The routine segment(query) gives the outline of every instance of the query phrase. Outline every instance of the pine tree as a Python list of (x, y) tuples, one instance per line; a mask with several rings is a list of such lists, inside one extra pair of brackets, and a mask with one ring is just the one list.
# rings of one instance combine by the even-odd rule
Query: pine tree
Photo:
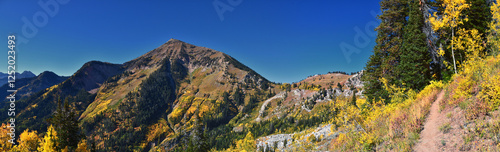
[(499, 54), (500, 46), (500, 3), (493, 3), (490, 9), (492, 10), (492, 20), (490, 24), (489, 23), (489, 28), (487, 37), (489, 49), (489, 50), (493, 51), (489, 54), (494, 55), (495, 55)]
[(238, 86), (233, 94), (233, 97), (232, 95), (234, 102), (235, 100), (235, 103), (240, 105), (244, 104), (244, 96), (241, 89)]
[(222, 95), (222, 101), (224, 102), (221, 102), (225, 105), (222, 106), (222, 116), (224, 117), (228, 116), (229, 108), (229, 103), (230, 105), (229, 98), (229, 93), (225, 91), (224, 91)]
[(489, 29), (489, 24), (492, 20), (492, 15), (490, 7), (487, 1), (488, 0), (466, 0), (466, 3), (469, 4), (469, 8), (463, 11), (465, 12), (462, 12), (468, 16), (468, 20), (464, 22), (463, 26), (462, 27), (468, 30), (470, 30), (474, 29), (478, 30), (479, 34), (482, 34), (482, 41), (486, 41), (486, 36)]
[(204, 152), (210, 150), (209, 147), (205, 131), (203, 131), (203, 126), (201, 123), (201, 122), (198, 117), (198, 114), (195, 114), (194, 119), (194, 124), (187, 150), (187, 151), (200, 152)]
[(401, 82), (405, 84), (406, 87), (411, 89), (418, 90), (422, 89), (431, 80), (430, 65), (431, 60), (430, 55), (427, 47), (426, 40), (426, 35), (422, 31), (424, 24), (424, 20), (423, 15), (420, 9), (419, 0), (411, 0), (409, 8), (410, 9), (408, 23), (407, 27), (404, 30), (404, 43), (401, 55), (401, 60), (398, 66), (398, 73), (400, 73), (400, 78)]
[(406, 24), (407, 10), (407, 0), (382, 0), (380, 3), (382, 13), (379, 17), (381, 24), (375, 29), (378, 33), (376, 40), (376, 45), (374, 48), (373, 53), (370, 57), (365, 68), (366, 73), (363, 77), (363, 81), (368, 82), (365, 86), (365, 94), (369, 102), (373, 102), (375, 100), (385, 99), (386, 102), (389, 97), (388, 92), (382, 89), (382, 85), (379, 81), (380, 78), (386, 78), (392, 84), (396, 84), (398, 75), (395, 70), (400, 60), (401, 49), (403, 42), (403, 28)]
[(364, 86), (365, 90), (364, 94), (367, 98), (367, 99), (371, 104), (373, 101), (377, 101), (381, 99), (384, 99), (388, 98), (388, 92), (382, 88), (383, 84), (378, 80), (382, 75), (382, 69), (380, 68), (382, 59), (382, 55), (379, 51), (374, 51), (374, 54), (370, 56), (369, 60), (366, 65), (365, 68), (365, 74), (362, 78), (363, 81), (367, 82)]
[(69, 105), (69, 97), (65, 97), (64, 106), (62, 106), (61, 99), (57, 97), (58, 102), (58, 106), (56, 111), (53, 115), (53, 117), (48, 120), (54, 127), (57, 133), (57, 149), (63, 149), (68, 148), (72, 150), (76, 149), (81, 138), (82, 138), (82, 134), (80, 132), (78, 124), (77, 114), (74, 108)]
[(357, 90), (354, 90), (353, 93), (352, 97), (351, 102), (352, 105), (357, 107), (356, 100), (357, 100), (356, 96)]

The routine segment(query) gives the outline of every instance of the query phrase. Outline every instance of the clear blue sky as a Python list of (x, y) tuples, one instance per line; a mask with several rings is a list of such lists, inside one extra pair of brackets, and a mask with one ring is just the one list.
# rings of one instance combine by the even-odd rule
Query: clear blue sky
[[(214, 6), (214, 0), (152, 0), (148, 1), (130, 0), (111, 1), (107, 0), (0, 0), (0, 37), (0, 46), (4, 48), (4, 57), (0, 57), (0, 72), (7, 72), (7, 36), (14, 33), (18, 37), (17, 58), (17, 71), (29, 70), (37, 74), (47, 70), (66, 76), (74, 74), (85, 62), (96, 60), (114, 63), (123, 63), (139, 56), (159, 46), (172, 38), (178, 39), (189, 43), (214, 49), (230, 55), (270, 80), (277, 82), (296, 82), (310, 75), (326, 73), (330, 71), (341, 71), (352, 72), (362, 70), (375, 44), (374, 24), (379, 22), (373, 13), (380, 15), (379, 2), (374, 0), (362, 0), (358, 1), (344, 0), (239, 0), (218, 0), (218, 8), (232, 10), (223, 12), (221, 19)], [(55, 13), (46, 12), (37, 2), (56, 2), (59, 10)], [(345, 46), (353, 46), (347, 50), (359, 49), (346, 58), (340, 47), (343, 42)], [(24, 16), (37, 30), (36, 35), (23, 21)], [(23, 36), (28, 42), (20, 42)], [(362, 34), (355, 31), (357, 26)], [(48, 9), (55, 9), (52, 5)]]

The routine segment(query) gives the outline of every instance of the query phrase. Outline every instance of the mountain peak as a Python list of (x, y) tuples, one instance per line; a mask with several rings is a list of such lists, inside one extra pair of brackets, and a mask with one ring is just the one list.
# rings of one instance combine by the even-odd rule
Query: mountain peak
[(172, 38), (170, 39), (165, 43), (171, 43), (182, 42), (184, 42), (177, 39)]
[(25, 75), (35, 75), (30, 71), (24, 71), (20, 74)]
[(37, 76), (42, 77), (59, 77), (57, 74), (51, 71), (45, 71), (41, 73)]

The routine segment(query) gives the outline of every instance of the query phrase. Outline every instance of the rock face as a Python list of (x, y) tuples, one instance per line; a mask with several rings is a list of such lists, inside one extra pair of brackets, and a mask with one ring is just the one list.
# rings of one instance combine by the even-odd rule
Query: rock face
[(307, 139), (311, 137), (318, 141), (327, 141), (324, 145), (320, 145), (314, 149), (327, 148), (330, 141), (338, 137), (340, 133), (336, 132), (332, 132), (333, 124), (327, 124), (318, 127), (311, 131), (304, 131), (296, 133), (290, 134), (280, 134), (267, 136), (258, 138), (256, 142), (257, 151), (268, 151), (276, 147), (277, 150), (284, 151), (292, 151), (297, 148), (301, 147), (304, 144), (308, 143)]
[[(282, 118), (285, 113), (288, 113), (283, 111), (293, 111), (298, 109), (311, 113), (316, 103), (327, 102), (340, 96), (349, 97), (353, 95), (356, 89), (356, 95), (362, 98), (363, 89), (362, 91), (363, 83), (360, 78), (364, 75), (362, 71), (352, 75), (335, 73), (331, 73), (324, 75), (317, 75), (309, 77), (302, 81), (293, 85), (302, 84), (312, 85), (311, 84), (324, 87), (313, 89), (300, 89), (293, 88), (289, 91), (283, 91), (278, 93), (272, 97), (265, 100), (259, 108), (259, 115), (255, 119), (256, 122), (267, 120), (272, 117)], [(269, 105), (277, 105), (277, 103), (284, 103), (271, 109)], [(338, 85), (334, 85), (335, 80), (343, 88), (339, 88)], [(335, 88), (331, 88), (332, 84)]]
[[(262, 137), (256, 140), (256, 143), (257, 151), (263, 150), (264, 151), (269, 151), (275, 147), (278, 149), (284, 150), (285, 148), (290, 146), (293, 142), (293, 134), (276, 134), (278, 135), (273, 135)], [(286, 142), (286, 146), (285, 144)]]
[(352, 77), (348, 79), (347, 83), (345, 85), (348, 87), (362, 88), (364, 86), (364, 82), (362, 81), (361, 80), (364, 71), (361, 71), (353, 75), (352, 76)]
[(352, 96), (354, 92), (353, 88), (357, 89), (358, 90), (356, 94), (354, 95), (359, 96), (363, 96), (364, 89), (363, 91), (364, 82), (362, 81), (361, 80), (364, 71), (361, 71), (353, 75), (348, 79), (344, 85), (344, 86), (348, 88), (349, 89), (345, 89), (342, 91), (344, 96)]

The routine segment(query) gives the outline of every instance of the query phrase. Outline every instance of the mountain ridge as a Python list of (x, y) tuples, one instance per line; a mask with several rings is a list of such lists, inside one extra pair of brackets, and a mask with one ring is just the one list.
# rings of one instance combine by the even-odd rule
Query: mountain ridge
[[(213, 131), (252, 120), (244, 118), (262, 116), (262, 120), (267, 122), (279, 115), (256, 115), (256, 111), (262, 107), (268, 112), (262, 102), (278, 93), (287, 94), (286, 88), (279, 84), (273, 83), (236, 59), (224, 53), (209, 48), (197, 46), (175, 39), (170, 40), (156, 48), (134, 59), (121, 64), (116, 64), (99, 61), (90, 61), (86, 63), (72, 75), (63, 81), (19, 101), (20, 107), (29, 107), (24, 109), (17, 115), (18, 119), (27, 119), (20, 123), (20, 129), (34, 127), (41, 131), (49, 125), (45, 121), (54, 111), (58, 101), (67, 98), (71, 105), (76, 109), (82, 130), (90, 142), (95, 143), (97, 148), (102, 151), (107, 150), (125, 151), (133, 149), (149, 149), (148, 145), (152, 143), (161, 144), (169, 150), (182, 148), (182, 143), (186, 144), (185, 140), (198, 126), (203, 126)], [(316, 102), (320, 103), (334, 96), (341, 95), (332, 90), (333, 82), (345, 84), (351, 76), (340, 74), (326, 74), (305, 79), (292, 89), (300, 96), (281, 97), (288, 103), (286, 109), (293, 109), (298, 112), (302, 109), (312, 109)], [(38, 77), (53, 77), (55, 73), (45, 72)], [(164, 130), (159, 132), (154, 132), (153, 126), (162, 126)], [(227, 147), (229, 143), (220, 141), (218, 147)], [(307, 103), (301, 102), (300, 97), (307, 97)], [(301, 104), (302, 108), (295, 108), (292, 104)], [(272, 100), (269, 106), (274, 106), (276, 101)], [(36, 115), (37, 119), (28, 119)]]
[[(16, 80), (18, 79), (27, 78), (31, 78), (37, 76), (30, 71), (24, 71), (21, 73), (15, 72), (15, 76)], [(9, 74), (7, 73), (0, 72), (0, 86), (1, 86), (8, 83), (8, 78)]]

